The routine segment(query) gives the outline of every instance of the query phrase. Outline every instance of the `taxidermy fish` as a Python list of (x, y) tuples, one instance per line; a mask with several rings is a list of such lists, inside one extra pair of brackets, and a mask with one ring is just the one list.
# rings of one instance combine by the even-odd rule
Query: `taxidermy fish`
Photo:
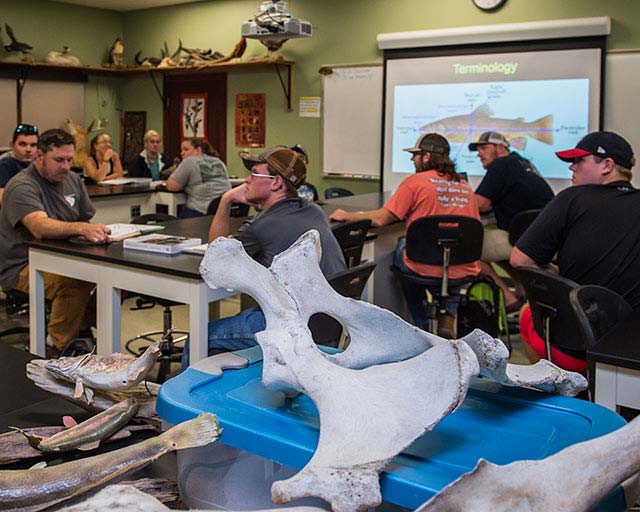
[(107, 438), (124, 426), (136, 413), (139, 405), (135, 399), (127, 399), (119, 403), (81, 423), (45, 439), (16, 428), (12, 427), (24, 434), (32, 447), (42, 452), (62, 452), (76, 449), (83, 450), (91, 450), (97, 448), (102, 440)]
[(110, 391), (127, 389), (141, 382), (149, 373), (160, 354), (160, 342), (155, 342), (139, 357), (117, 353), (106, 356), (98, 356), (91, 353), (74, 357), (64, 357), (47, 361), (45, 368), (56, 378), (69, 381), (75, 384), (74, 398), (79, 399), (84, 395), (87, 402), (91, 403), (93, 399), (93, 389), (106, 390)]
[(203, 446), (215, 441), (221, 433), (216, 417), (212, 414), (203, 414), (192, 420), (184, 422), (158, 436), (118, 450), (49, 467), (24, 470), (0, 470), (0, 511), (31, 512), (45, 509), (55, 504), (118, 480), (130, 473), (141, 468), (165, 454), (175, 450)]

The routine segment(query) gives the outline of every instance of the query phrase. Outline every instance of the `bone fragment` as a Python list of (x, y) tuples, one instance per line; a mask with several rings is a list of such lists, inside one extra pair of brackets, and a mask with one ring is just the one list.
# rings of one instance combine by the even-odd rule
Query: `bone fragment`
[(475, 512), (503, 512), (552, 510), (556, 512), (583, 512), (588, 510), (621, 482), (640, 470), (640, 419), (636, 419), (627, 425), (607, 435), (570, 446), (559, 452), (542, 460), (529, 460), (519, 461), (503, 466), (498, 466), (481, 459), (475, 469), (457, 479), (415, 512), (451, 512), (471, 510)]

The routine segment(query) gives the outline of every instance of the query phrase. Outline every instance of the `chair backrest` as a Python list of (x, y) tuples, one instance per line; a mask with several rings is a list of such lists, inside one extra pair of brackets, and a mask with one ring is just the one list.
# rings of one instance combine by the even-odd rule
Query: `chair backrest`
[(585, 346), (589, 350), (598, 340), (617, 324), (623, 320), (631, 313), (632, 309), (625, 299), (617, 293), (607, 288), (596, 285), (583, 285), (571, 290), (569, 300), (578, 321), (578, 330)]
[(364, 244), (369, 230), (371, 226), (371, 220), (366, 219), (337, 224), (332, 227), (332, 231), (339, 244), (344, 256), (346, 264), (350, 268), (354, 267), (360, 264)]
[(585, 345), (578, 332), (579, 321), (570, 302), (569, 297), (572, 290), (578, 287), (577, 283), (553, 273), (536, 268), (517, 268), (517, 273), (524, 287), (531, 310), (535, 331), (552, 346), (575, 357), (585, 359)]
[(414, 221), (407, 229), (406, 244), (407, 257), (413, 261), (433, 265), (443, 265), (443, 255), (445, 246), (451, 248), (449, 265), (456, 265), (465, 264), (479, 260), (481, 256), (484, 231), (480, 221), (472, 217), (449, 215), (425, 216)]
[[(250, 208), (248, 204), (234, 202), (231, 207), (230, 216), (235, 218), (239, 218), (248, 216)], [(221, 195), (212, 200), (207, 209), (207, 215), (215, 215), (219, 206), (221, 199)]]
[(314, 185), (310, 183), (305, 181), (298, 189), (298, 196), (302, 198), (306, 199), (310, 201), (318, 201), (319, 197), (317, 189)]
[(163, 213), (153, 213), (151, 214), (146, 214), (134, 217), (131, 221), (132, 224), (153, 224), (170, 221), (179, 219), (175, 216)]
[(350, 190), (338, 187), (332, 187), (325, 189), (324, 193), (325, 199), (331, 199), (340, 197), (353, 196), (354, 194)]
[(513, 217), (509, 225), (508, 231), (509, 237), (509, 242), (513, 247), (522, 235), (538, 216), (542, 210), (540, 209), (528, 209), (530, 210), (525, 210), (518, 213)]
[[(367, 262), (360, 265), (332, 275), (327, 278), (330, 285), (339, 293), (344, 296), (356, 299), (360, 299), (367, 282), (376, 265), (376, 262)], [(337, 347), (342, 333), (342, 325), (335, 319), (323, 313), (315, 313), (309, 320), (309, 326), (315, 343), (321, 345), (327, 345)]]

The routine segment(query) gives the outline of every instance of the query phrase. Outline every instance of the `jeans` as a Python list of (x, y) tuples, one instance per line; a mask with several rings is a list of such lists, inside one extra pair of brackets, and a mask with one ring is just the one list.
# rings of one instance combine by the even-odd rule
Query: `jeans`
[[(257, 344), (255, 337), (255, 333), (265, 330), (266, 324), (264, 315), (260, 308), (254, 307), (245, 310), (234, 316), (213, 321), (208, 323), (208, 350), (224, 349), (229, 351), (233, 351), (252, 347)], [(189, 338), (185, 342), (182, 358), (182, 370), (186, 369), (189, 365)]]
[(190, 209), (186, 207), (184, 207), (178, 214), (178, 218), (183, 219), (199, 217), (203, 216), (203, 214), (195, 210)]
[[(425, 327), (431, 319), (424, 305), (426, 299), (424, 286), (402, 281), (402, 286), (404, 297), (415, 325), (421, 328)], [(449, 315), (455, 316), (460, 302), (460, 287), (453, 287), (449, 286), (448, 290), (451, 295), (444, 299), (440, 299), (440, 302)], [(403, 260), (403, 252), (407, 241), (403, 238), (399, 240), (393, 256), (393, 264), (407, 274), (417, 276), (421, 275), (408, 268)]]

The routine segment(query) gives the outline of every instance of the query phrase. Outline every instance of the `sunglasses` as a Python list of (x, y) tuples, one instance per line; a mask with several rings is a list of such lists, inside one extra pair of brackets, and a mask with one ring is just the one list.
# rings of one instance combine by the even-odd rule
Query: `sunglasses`
[(14, 131), (14, 134), (17, 135), (21, 134), (24, 135), (38, 135), (38, 129), (36, 126), (27, 124), (19, 124)]

